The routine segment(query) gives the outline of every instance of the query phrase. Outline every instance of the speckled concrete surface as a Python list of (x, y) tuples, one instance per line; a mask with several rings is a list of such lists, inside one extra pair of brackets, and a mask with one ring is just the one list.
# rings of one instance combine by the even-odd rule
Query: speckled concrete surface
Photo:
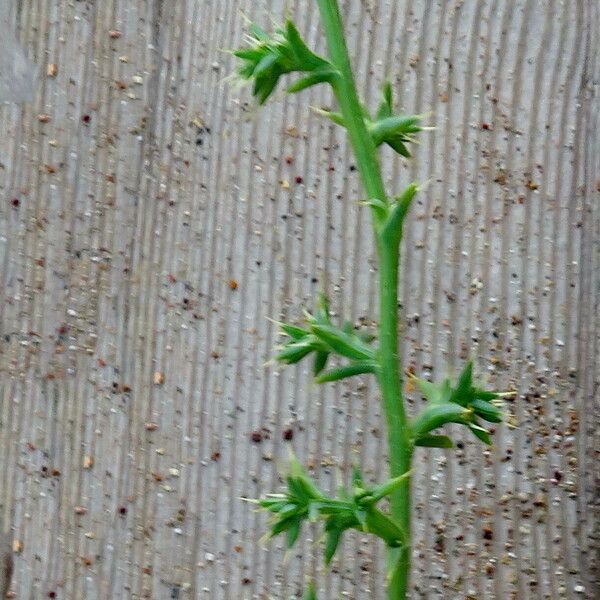
[[(316, 11), (310, 0), (22, 0), (12, 4), (6, 20), (40, 73), (33, 102), (0, 106), (0, 514), (14, 541), (14, 598), (116, 599), (129, 598), (285, 599), (298, 597), (305, 573), (318, 577), (322, 599), (381, 599), (382, 550), (359, 536), (350, 537), (328, 574), (310, 530), (286, 564), (277, 543), (268, 551), (257, 545), (266, 524), (238, 498), (273, 490), (289, 444), (327, 488), (359, 461), (370, 479), (380, 478), (384, 464), (381, 414), (370, 381), (314, 389), (305, 367), (278, 372), (265, 366), (277, 337), (269, 317), (298, 318), (319, 289), (327, 289), (336, 311), (360, 323), (375, 315), (373, 249), (350, 151), (341, 131), (308, 111), (332, 101), (323, 88), (287, 100), (281, 94), (261, 112), (252, 107), (246, 90), (230, 85), (231, 57), (220, 50), (240, 44), (244, 23), (239, 9), (264, 23), (282, 18), (286, 5), (311, 43), (321, 44)], [(463, 436), (457, 452), (423, 451), (417, 459), (413, 598), (486, 599), (597, 598), (598, 470), (600, 243), (599, 61), (600, 7), (594, 0), (351, 0), (343, 4), (359, 79), (369, 104), (375, 104), (382, 79), (389, 74), (406, 110), (428, 113), (437, 130), (425, 135), (410, 163), (385, 154), (386, 176), (398, 189), (411, 179), (431, 182), (413, 208), (404, 245), (402, 300), (405, 366), (435, 377), (456, 371), (470, 354), (476, 358), (478, 375), (491, 385), (519, 390), (510, 406), (514, 428), (501, 427), (490, 452)]]

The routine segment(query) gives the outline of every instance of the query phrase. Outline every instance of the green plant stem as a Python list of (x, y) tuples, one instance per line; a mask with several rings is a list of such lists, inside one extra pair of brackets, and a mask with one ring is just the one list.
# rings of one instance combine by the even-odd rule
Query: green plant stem
[(322, 17), (322, 21), (329, 49), (331, 61), (339, 72), (339, 76), (333, 79), (332, 85), (339, 104), (356, 158), (359, 172), (369, 199), (378, 199), (386, 201), (387, 199), (376, 148), (364, 121), (361, 104), (357, 93), (352, 69), (346, 44), (343, 26), (338, 6), (337, 0), (317, 0)]
[[(372, 212), (379, 256), (380, 316), (379, 332), (380, 336), (379, 359), (380, 366), (378, 376), (387, 425), (391, 477), (398, 477), (411, 469), (412, 445), (408, 431), (403, 399), (398, 338), (398, 299), (399, 235), (394, 241), (379, 233), (381, 216), (374, 210)], [(357, 93), (344, 33), (343, 25), (337, 0), (317, 0), (328, 44), (331, 61), (339, 72), (339, 76), (334, 79), (333, 87), (356, 156), (358, 168), (369, 199), (378, 199), (388, 202), (375, 145), (365, 125), (362, 108)], [(405, 532), (408, 542), (391, 568), (388, 584), (388, 596), (390, 600), (404, 600), (407, 594), (410, 568), (410, 477), (390, 497), (391, 514)], [(393, 557), (397, 556), (397, 550), (390, 550)]]
[[(390, 477), (396, 477), (411, 470), (412, 452), (412, 445), (409, 437), (402, 395), (401, 381), (399, 369), (400, 359), (398, 348), (398, 277), (399, 255), (398, 248), (392, 247), (384, 240), (378, 239), (380, 280), (380, 322), (379, 326), (380, 342), (379, 354), (380, 364), (379, 381), (387, 424), (390, 468)], [(410, 566), (411, 515), (410, 502), (410, 477), (390, 496), (390, 508), (392, 516), (398, 521), (407, 538), (407, 545), (402, 548), (400, 560), (392, 570), (388, 588), (390, 600), (405, 599), (407, 594)]]

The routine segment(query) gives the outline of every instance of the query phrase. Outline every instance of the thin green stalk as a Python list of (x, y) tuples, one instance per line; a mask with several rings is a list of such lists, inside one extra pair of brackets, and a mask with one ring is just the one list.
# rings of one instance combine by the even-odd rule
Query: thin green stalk
[(369, 199), (378, 199), (386, 201), (387, 199), (376, 148), (364, 122), (361, 104), (357, 92), (345, 38), (343, 26), (338, 6), (337, 0), (317, 0), (321, 12), (323, 25), (330, 53), (330, 59), (339, 72), (339, 76), (331, 82), (344, 119), (357, 161), (357, 166)]
[[(398, 477), (411, 469), (412, 448), (403, 401), (398, 338), (398, 287), (399, 245), (397, 239), (393, 241), (380, 234), (378, 213), (373, 211), (374, 227), (376, 234), (379, 259), (380, 314), (379, 321), (380, 360), (379, 381), (387, 425), (390, 462), (390, 477)], [(353, 75), (337, 0), (317, 0), (321, 13), (331, 60), (341, 75), (331, 82), (356, 156), (358, 168), (369, 199), (387, 200), (380, 166), (374, 142), (366, 127)], [(406, 533), (408, 544), (401, 551), (400, 559), (391, 566), (388, 593), (390, 600), (402, 600), (407, 596), (410, 567), (410, 477), (390, 497), (390, 513)], [(390, 550), (394, 557), (397, 551)]]
[[(388, 445), (391, 477), (396, 477), (410, 471), (412, 458), (412, 444), (409, 437), (404, 406), (399, 369), (400, 360), (398, 348), (398, 295), (397, 291), (399, 258), (397, 249), (388, 247), (383, 240), (378, 243), (380, 277), (379, 281), (380, 293), (380, 370), (379, 381), (387, 424)], [(390, 599), (404, 599), (407, 595), (410, 568), (411, 513), (410, 502), (410, 477), (390, 496), (390, 512), (406, 533), (407, 545), (403, 548), (400, 560), (391, 571), (388, 587), (388, 595)]]

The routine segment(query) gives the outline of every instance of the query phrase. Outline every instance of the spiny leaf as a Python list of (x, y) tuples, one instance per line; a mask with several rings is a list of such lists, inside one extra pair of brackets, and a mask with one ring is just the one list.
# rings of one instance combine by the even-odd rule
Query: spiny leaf
[(393, 94), (392, 89), (391, 82), (387, 81), (384, 85), (382, 93), (382, 100), (380, 104), (376, 115), (376, 119), (380, 120), (391, 116), (393, 111)]
[(355, 359), (374, 359), (374, 352), (372, 348), (365, 344), (357, 336), (349, 335), (331, 325), (311, 324), (311, 328), (314, 334), (334, 351), (343, 356)]
[(479, 388), (473, 388), (473, 395), (475, 399), (480, 399), (486, 401), (490, 401), (498, 398), (508, 396), (513, 394), (510, 393), (503, 393), (491, 391), (487, 391)]
[(304, 493), (308, 497), (312, 499), (322, 499), (327, 498), (314, 482), (312, 478), (308, 476), (308, 475), (297, 459), (293, 458), (290, 460), (289, 467), (290, 471), (289, 476), (300, 482)]
[(492, 440), (490, 435), (488, 431), (484, 428), (480, 426), (475, 423), (469, 423), (468, 426), (471, 431), (476, 437), (487, 445), (492, 446)]
[(452, 440), (448, 436), (444, 435), (436, 435), (426, 434), (419, 437), (415, 440), (415, 445), (423, 447), (448, 448), (453, 448), (454, 444)]
[(301, 36), (294, 23), (289, 18), (286, 22), (286, 36), (291, 48), (298, 59), (299, 64), (303, 65), (306, 70), (313, 70), (329, 64), (328, 62), (315, 54), (308, 48)]
[(278, 82), (279, 74), (272, 74), (266, 73), (265, 75), (259, 78), (255, 79), (255, 84), (253, 89), (253, 93), (260, 105), (264, 104), (269, 97), (273, 92)]
[[(477, 438), (490, 446), (492, 442), (490, 432), (479, 424), (478, 418), (494, 423), (501, 423), (504, 416), (500, 408), (490, 401), (505, 395), (497, 392), (489, 392), (473, 386), (473, 365), (470, 360), (465, 366), (454, 388), (451, 387), (449, 380), (445, 380), (440, 384), (434, 384), (418, 379), (416, 381), (424, 395), (432, 402), (432, 406), (445, 406), (444, 411), (448, 411), (448, 415), (433, 415), (425, 409), (413, 422), (413, 429), (417, 434), (415, 440), (415, 445), (437, 446), (438, 442), (446, 445), (441, 447), (449, 447), (450, 440), (437, 439), (439, 436), (419, 435), (419, 430), (424, 434), (432, 430), (432, 425), (441, 426), (444, 421), (461, 423), (467, 426)], [(462, 417), (454, 414), (457, 409), (447, 408), (453, 405), (465, 411)]]
[(342, 532), (338, 527), (327, 530), (326, 537), (326, 542), (324, 552), (324, 556), (325, 564), (329, 565), (334, 556), (336, 552), (341, 538)]
[(289, 490), (294, 499), (301, 502), (301, 503), (305, 503), (310, 500), (312, 496), (304, 487), (301, 482), (301, 478), (289, 475), (286, 479), (286, 482)]
[(311, 508), (314, 504), (314, 510), (316, 510), (323, 515), (336, 515), (345, 514), (353, 508), (350, 502), (345, 502), (338, 499), (330, 499), (328, 500), (322, 500), (311, 502)]
[(257, 40), (266, 42), (270, 41), (270, 37), (268, 33), (257, 24), (253, 22), (249, 23), (249, 28), (252, 34)]
[(283, 323), (280, 321), (273, 321), (279, 328), (283, 333), (294, 340), (301, 340), (311, 333), (302, 327), (299, 327), (290, 323)]
[(287, 548), (289, 549), (293, 547), (297, 540), (300, 534), (301, 526), (302, 521), (300, 517), (296, 517), (291, 523), (287, 530)]
[(344, 127), (346, 126), (345, 121), (343, 117), (340, 113), (316, 108), (312, 108), (316, 113), (329, 119), (338, 125)]
[(283, 506), (278, 512), (277, 514), (282, 518), (286, 518), (293, 514), (297, 513), (298, 511), (298, 505), (290, 502), (289, 502)]
[(309, 74), (288, 87), (287, 91), (290, 93), (295, 93), (321, 83), (331, 82), (336, 73), (335, 71), (329, 68), (323, 68)]
[(304, 338), (309, 335), (309, 331), (301, 327), (286, 323), (279, 323), (278, 325), (283, 332), (291, 338), (295, 340), (300, 340)]
[(263, 53), (259, 50), (252, 48), (244, 48), (233, 51), (233, 55), (244, 60), (251, 61), (252, 63), (256, 63), (262, 59)]
[(311, 340), (305, 340), (307, 339), (294, 342), (288, 344), (276, 355), (275, 360), (289, 364), (297, 363), (314, 350), (314, 345)]
[(372, 361), (361, 361), (348, 365), (328, 370), (315, 379), (315, 382), (319, 384), (336, 381), (358, 375), (368, 373), (375, 373), (377, 369), (377, 364)]
[(323, 351), (318, 351), (315, 355), (314, 363), (313, 368), (313, 372), (315, 376), (319, 375), (325, 367), (330, 353)]
[(251, 34), (248, 39), (252, 47), (236, 50), (232, 53), (244, 62), (238, 69), (237, 74), (244, 79), (254, 79), (253, 94), (262, 105), (275, 90), (279, 80), (283, 75), (294, 72), (299, 72), (309, 74), (292, 86), (290, 91), (297, 91), (323, 81), (330, 81), (335, 75), (336, 71), (328, 61), (309, 50), (293, 23), (289, 20), (284, 28), (276, 28), (273, 34), (269, 34), (253, 22), (250, 26)]
[(410, 478), (411, 474), (411, 470), (397, 477), (391, 479), (368, 490), (369, 494), (363, 498), (362, 502), (371, 505), (375, 504), (385, 497), (390, 495)]
[(273, 514), (269, 538), (285, 532), (288, 548), (292, 547), (298, 539), (304, 519), (314, 521), (324, 518), (326, 538), (325, 555), (326, 561), (330, 562), (338, 548), (343, 532), (349, 529), (356, 529), (371, 533), (381, 538), (390, 548), (404, 544), (407, 538), (399, 524), (390, 516), (380, 510), (375, 506), (378, 501), (391, 494), (410, 476), (410, 472), (371, 488), (365, 488), (360, 471), (355, 468), (353, 475), (353, 493), (342, 487), (337, 498), (329, 498), (315, 484), (298, 461), (292, 457), (286, 478), (287, 492), (280, 494), (272, 494), (257, 503)]
[(266, 498), (258, 500), (258, 504), (264, 509), (274, 513), (278, 513), (288, 504), (287, 499), (281, 500), (274, 498)]
[(254, 77), (258, 79), (264, 74), (270, 70), (278, 62), (279, 58), (276, 54), (267, 54), (259, 61), (255, 68), (253, 73)]
[(324, 553), (325, 557), (325, 563), (329, 564), (336, 552), (342, 535), (345, 530), (357, 527), (359, 523), (352, 511), (332, 516), (328, 518), (325, 525), (326, 541)]
[(327, 325), (331, 325), (330, 314), (330, 305), (329, 300), (324, 293), (319, 293), (316, 304), (315, 317), (317, 323)]
[(287, 531), (291, 526), (293, 529), (296, 519), (297, 518), (293, 515), (284, 519), (278, 520), (273, 523), (269, 532), (269, 537), (273, 538), (282, 533)]
[(406, 158), (410, 158), (411, 154), (405, 144), (399, 140), (394, 139), (390, 140), (386, 140), (386, 144), (392, 148), (395, 152)]
[(386, 543), (388, 547), (396, 547), (404, 544), (407, 538), (405, 533), (397, 522), (388, 515), (374, 508), (370, 508), (367, 512), (367, 525), (368, 531), (381, 538)]
[(398, 243), (401, 238), (403, 221), (418, 190), (418, 186), (412, 182), (396, 200), (394, 204), (389, 209), (389, 214), (382, 225), (381, 232), (382, 237), (387, 239), (391, 242)]
[(455, 403), (443, 403), (441, 404), (428, 404), (415, 419), (412, 424), (413, 430), (417, 438), (424, 434), (448, 423), (465, 423), (467, 418), (471, 413), (471, 411)]
[(467, 406), (473, 398), (472, 387), (472, 373), (473, 365), (472, 361), (469, 361), (463, 370), (458, 380), (457, 385), (452, 394), (451, 401), (459, 404), (463, 406)]
[(503, 418), (503, 414), (497, 407), (490, 403), (479, 399), (475, 399), (470, 404), (470, 405), (478, 416), (489, 422), (496, 423), (502, 422)]
[(415, 377), (414, 379), (421, 392), (429, 402), (436, 403), (448, 402), (451, 396), (452, 391), (449, 379), (444, 379), (441, 383), (437, 384)]
[(376, 147), (391, 140), (397, 140), (402, 142), (409, 141), (411, 134), (416, 133), (422, 129), (417, 125), (420, 120), (420, 116), (412, 116), (394, 115), (378, 120), (372, 123), (369, 129)]

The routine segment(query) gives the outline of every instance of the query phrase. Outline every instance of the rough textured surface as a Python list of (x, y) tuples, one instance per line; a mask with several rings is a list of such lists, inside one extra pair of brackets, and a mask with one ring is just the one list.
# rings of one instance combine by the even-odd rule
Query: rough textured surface
[[(266, 524), (238, 499), (278, 487), (278, 467), (286, 455), (285, 437), (326, 487), (358, 461), (371, 478), (381, 478), (384, 464), (381, 416), (371, 381), (314, 389), (305, 368), (278, 371), (265, 367), (277, 335), (266, 316), (298, 318), (319, 289), (326, 288), (336, 310), (361, 323), (374, 314), (375, 273), (368, 223), (344, 134), (307, 110), (332, 101), (325, 89), (277, 101), (259, 113), (248, 101), (248, 95), (225, 80), (233, 65), (221, 49), (239, 45), (244, 24), (240, 8), (262, 22), (283, 17), (285, 3), (312, 44), (319, 39), (316, 10), (305, 0), (23, 0), (12, 4), (8, 20), (42, 74), (33, 104), (0, 106), (0, 454), (2, 461), (0, 513), (14, 540), (16, 598), (297, 598), (306, 572), (319, 578), (323, 598), (381, 598), (382, 549), (357, 536), (346, 540), (343, 553), (328, 575), (310, 533), (285, 566), (276, 543), (268, 553), (257, 544)], [(426, 135), (409, 164), (385, 154), (386, 176), (398, 190), (411, 179), (432, 181), (413, 209), (404, 246), (403, 308), (404, 364), (435, 377), (457, 370), (469, 354), (476, 357), (479, 376), (497, 387), (516, 386), (513, 428), (500, 427), (491, 452), (465, 438), (458, 452), (424, 451), (417, 458), (414, 598), (597, 598), (598, 488), (600, 237), (599, 69), (600, 7), (595, 0), (354, 0), (344, 3), (352, 51), (369, 104), (374, 104), (382, 79), (389, 74), (407, 111), (429, 112), (438, 129)]]
[(10, 589), (11, 579), (14, 566), (13, 554), (13, 550), (10, 536), (4, 533), (0, 533), (0, 597), (5, 598)]

